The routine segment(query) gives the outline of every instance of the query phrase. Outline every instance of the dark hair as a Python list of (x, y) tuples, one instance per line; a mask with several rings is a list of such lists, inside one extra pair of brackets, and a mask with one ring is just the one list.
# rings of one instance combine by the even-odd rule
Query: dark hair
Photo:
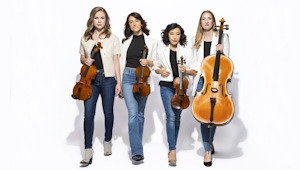
[(162, 30), (161, 37), (162, 35), (162, 40), (165, 45), (169, 45), (170, 44), (169, 37), (168, 35), (170, 31), (176, 28), (179, 28), (181, 32), (181, 35), (179, 43), (184, 46), (187, 44), (187, 40), (186, 40), (187, 38), (185, 34), (184, 35), (184, 31), (183, 29), (180, 25), (176, 23), (174, 23), (167, 25), (167, 26), (165, 30)]
[(149, 35), (150, 30), (147, 27), (147, 23), (142, 17), (139, 13), (135, 12), (132, 12), (132, 13), (128, 15), (127, 20), (126, 18), (124, 33), (125, 37), (126, 38), (122, 39), (122, 43), (123, 43), (133, 34), (132, 30), (131, 30), (129, 25), (129, 21), (128, 21), (130, 16), (131, 16), (141, 21), (142, 26), (141, 27), (142, 31), (147, 35)]

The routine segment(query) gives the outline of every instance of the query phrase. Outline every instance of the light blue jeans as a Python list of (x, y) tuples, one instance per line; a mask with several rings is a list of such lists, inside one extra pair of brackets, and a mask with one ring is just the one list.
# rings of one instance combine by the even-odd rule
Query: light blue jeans
[[(211, 148), (209, 142), (209, 138), (210, 130), (207, 125), (200, 124), (201, 131), (203, 143), (205, 151), (211, 151)], [(202, 89), (204, 82), (202, 78), (200, 78), (196, 89), (197, 92), (202, 90)], [(215, 135), (216, 126), (213, 126), (212, 129), (211, 139), (213, 142), (214, 133)]]
[(175, 92), (175, 89), (167, 87), (160, 86), (160, 90), (161, 96), (166, 114), (166, 125), (168, 142), (169, 146), (169, 150), (175, 150), (180, 126), (180, 122), (181, 114), (182, 110), (180, 110), (174, 109), (171, 105), (171, 99)]
[(131, 151), (132, 157), (136, 155), (140, 155), (144, 156), (143, 151), (142, 136), (143, 138), (144, 117), (144, 112), (147, 99), (147, 97), (142, 98), (134, 96), (132, 90), (133, 92), (133, 86), (137, 80), (136, 79), (136, 71), (135, 69), (125, 68), (124, 70), (122, 82), (122, 88), (125, 101), (128, 111), (128, 121), (129, 135)]

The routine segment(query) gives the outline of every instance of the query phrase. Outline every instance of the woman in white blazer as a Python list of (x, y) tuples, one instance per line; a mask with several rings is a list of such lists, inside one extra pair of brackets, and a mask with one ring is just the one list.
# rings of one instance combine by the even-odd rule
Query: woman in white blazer
[[(191, 49), (187, 49), (183, 47), (187, 44), (186, 36), (182, 27), (176, 23), (173, 23), (168, 25), (162, 33), (162, 40), (166, 46), (162, 48), (158, 49), (158, 55), (156, 56), (156, 60), (154, 68), (156, 73), (161, 75), (159, 84), (161, 96), (166, 114), (166, 123), (167, 135), (169, 147), (169, 152), (168, 157), (170, 166), (176, 166), (176, 146), (180, 124), (180, 118), (182, 110), (175, 109), (171, 105), (171, 99), (175, 92), (173, 85), (174, 78), (181, 76), (179, 74), (180, 71), (189, 81), (189, 75), (196, 76), (195, 66)], [(179, 62), (182, 55), (186, 62), (185, 66), (177, 65), (178, 60)]]
[[(113, 107), (115, 94), (118, 95), (121, 91), (121, 84), (119, 60), (119, 56), (121, 52), (120, 47), (120, 43), (118, 37), (111, 33), (109, 21), (110, 21), (109, 17), (105, 9), (101, 7), (95, 7), (91, 12), (87, 24), (87, 28), (84, 35), (81, 39), (80, 51), (81, 57), (81, 63), (90, 66), (95, 65), (97, 69), (97, 73), (95, 78), (92, 83), (92, 94), (90, 98), (84, 102), (84, 119), (85, 153), (83, 160), (81, 162), (82, 166), (87, 166), (92, 163), (92, 143), (94, 127), (94, 119), (97, 102), (100, 93), (102, 99), (102, 105), (105, 118), (105, 137), (103, 142), (104, 148), (104, 155), (111, 155), (111, 142), (114, 118)], [(94, 59), (91, 58), (91, 53), (98, 42), (101, 42), (102, 46), (99, 51), (95, 54)]]
[[(227, 34), (223, 34), (222, 40), (222, 44), (218, 44), (218, 32), (214, 31), (216, 27), (215, 17), (212, 12), (207, 10), (201, 14), (196, 35), (192, 40), (193, 44), (193, 54), (195, 57), (197, 65), (197, 74), (194, 78), (193, 88), (192, 93), (194, 95), (202, 89), (204, 81), (201, 75), (201, 71), (200, 69), (202, 61), (206, 56), (214, 54), (219, 50), (223, 53), (229, 58), (229, 39)], [(205, 151), (204, 164), (206, 166), (212, 166), (212, 159), (211, 154), (215, 153), (213, 145), (209, 147), (209, 129), (207, 125), (201, 124), (201, 131), (203, 143)], [(212, 141), (215, 133), (216, 128), (215, 125), (212, 129), (212, 133), (211, 137)]]
[[(149, 37), (149, 31), (147, 28), (147, 24), (146, 22), (139, 13), (134, 12), (129, 14), (126, 20), (124, 33), (125, 37), (122, 41), (122, 51), (120, 59), (121, 74), (122, 82), (122, 88), (123, 94), (128, 111), (128, 119), (129, 135), (131, 151), (131, 156), (134, 163), (140, 163), (144, 158), (143, 148), (142, 141), (144, 122), (144, 113), (147, 97), (143, 97), (143, 98), (133, 95), (133, 86), (136, 82), (136, 67), (140, 66), (140, 65), (149, 67), (152, 70), (154, 63), (154, 57), (157, 52), (157, 41)], [(147, 59), (142, 59), (142, 50), (144, 49), (144, 45), (146, 45), (148, 49)], [(152, 82), (151, 75), (148, 79), (148, 84), (150, 84), (151, 91), (155, 90)]]

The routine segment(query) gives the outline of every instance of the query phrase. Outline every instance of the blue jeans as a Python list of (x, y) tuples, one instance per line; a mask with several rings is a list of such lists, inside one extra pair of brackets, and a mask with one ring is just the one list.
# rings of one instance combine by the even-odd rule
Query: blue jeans
[(142, 138), (143, 134), (144, 120), (144, 112), (147, 99), (147, 97), (142, 98), (134, 96), (132, 90), (133, 92), (133, 86), (137, 80), (136, 79), (136, 70), (134, 69), (125, 68), (124, 70), (122, 82), (122, 86), (123, 94), (128, 111), (128, 121), (129, 135), (131, 151), (132, 157), (136, 155), (144, 155), (143, 152)]
[[(209, 142), (209, 138), (210, 130), (207, 125), (200, 124), (201, 126), (201, 131), (203, 143), (205, 151), (211, 151), (211, 148)], [(202, 90), (203, 84), (204, 84), (204, 80), (201, 78), (200, 77), (196, 90), (197, 92)], [(216, 126), (213, 126), (212, 129), (211, 139), (213, 142), (214, 133), (215, 135)]]
[(174, 93), (175, 93), (175, 89), (161, 86), (160, 89), (161, 96), (166, 114), (166, 125), (168, 142), (169, 146), (169, 150), (175, 150), (180, 126), (180, 122), (181, 114), (182, 110), (178, 110), (173, 108), (171, 105), (171, 99)]
[(84, 114), (84, 126), (85, 144), (85, 148), (92, 148), (92, 142), (94, 127), (94, 119), (96, 107), (96, 105), (98, 98), (99, 94), (101, 94), (102, 100), (102, 105), (105, 117), (105, 141), (110, 141), (112, 137), (113, 124), (114, 120), (113, 107), (115, 91), (116, 81), (114, 77), (105, 78), (105, 76), (102, 68), (97, 74), (93, 82), (92, 83), (92, 94), (90, 98), (84, 102), (85, 113)]

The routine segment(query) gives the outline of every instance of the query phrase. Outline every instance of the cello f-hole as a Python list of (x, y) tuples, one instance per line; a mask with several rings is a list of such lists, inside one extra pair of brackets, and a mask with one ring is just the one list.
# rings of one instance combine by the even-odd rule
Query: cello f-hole
[(207, 92), (208, 86), (212, 84), (208, 83), (206, 86), (205, 92), (203, 93), (202, 91), (202, 95), (205, 95)]
[(224, 96), (223, 90), (224, 92), (224, 87), (221, 83), (219, 86), (221, 86), (222, 90), (222, 96), (227, 97), (226, 93)]

